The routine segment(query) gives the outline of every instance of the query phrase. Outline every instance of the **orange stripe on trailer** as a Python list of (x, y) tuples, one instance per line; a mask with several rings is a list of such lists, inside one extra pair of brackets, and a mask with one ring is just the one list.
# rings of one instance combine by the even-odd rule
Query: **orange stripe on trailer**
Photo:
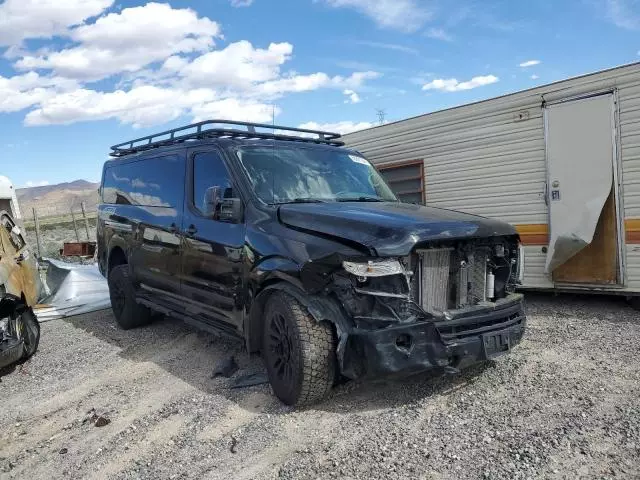
[(625, 224), (625, 240), (627, 244), (640, 244), (640, 219), (625, 219), (624, 226)]
[(515, 227), (520, 236), (522, 244), (526, 246), (544, 245), (548, 245), (549, 241), (549, 229), (547, 224), (517, 224)]
[[(528, 246), (541, 246), (548, 245), (549, 239), (549, 228), (547, 224), (517, 224), (515, 227), (519, 234), (523, 245)], [(628, 244), (640, 244), (640, 218), (636, 218), (632, 219), (627, 219), (624, 221), (625, 233), (625, 242)]]

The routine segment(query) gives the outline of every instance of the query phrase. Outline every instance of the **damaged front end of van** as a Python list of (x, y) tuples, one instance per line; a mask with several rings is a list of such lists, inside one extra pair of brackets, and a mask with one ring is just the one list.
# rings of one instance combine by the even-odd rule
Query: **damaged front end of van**
[(306, 261), (300, 271), (300, 281), (305, 292), (302, 296), (292, 289), (288, 292), (302, 302), (316, 320), (334, 324), (337, 338), (337, 360), (342, 374), (351, 379), (415, 373), (436, 368), (452, 372), (509, 352), (522, 339), (526, 322), (523, 296), (515, 291), (522, 277), (524, 258), (517, 234), (510, 225), (488, 219), (420, 206), (396, 203), (368, 205), (364, 208), (376, 210), (380, 225), (372, 225), (371, 215), (359, 224), (356, 217), (345, 219), (345, 211), (341, 209), (333, 219), (312, 214), (310, 208), (301, 205), (283, 206), (279, 216), (288, 226), (358, 247), (370, 253), (360, 255), (337, 253)]

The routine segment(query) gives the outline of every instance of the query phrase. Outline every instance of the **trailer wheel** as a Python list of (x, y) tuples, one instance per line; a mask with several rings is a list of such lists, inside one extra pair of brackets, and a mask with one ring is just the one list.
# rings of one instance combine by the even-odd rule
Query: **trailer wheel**
[(130, 278), (129, 269), (129, 265), (126, 264), (113, 267), (109, 274), (108, 283), (112, 308), (116, 321), (122, 329), (127, 330), (148, 324), (151, 320), (150, 310), (146, 307), (136, 302), (134, 287)]
[(265, 322), (262, 351), (271, 385), (277, 397), (286, 404), (301, 406), (316, 403), (328, 395), (334, 383), (336, 372), (336, 348), (333, 332), (329, 324), (317, 322), (296, 299), (284, 293), (275, 293), (269, 298), (265, 311)]

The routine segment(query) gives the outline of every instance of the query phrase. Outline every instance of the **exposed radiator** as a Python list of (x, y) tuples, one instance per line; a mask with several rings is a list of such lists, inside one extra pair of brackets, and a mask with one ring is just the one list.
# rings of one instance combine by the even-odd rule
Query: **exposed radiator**
[(452, 249), (443, 248), (422, 251), (418, 252), (420, 271), (420, 304), (425, 311), (435, 313), (454, 308), (461, 308), (477, 304), (486, 300), (487, 265), (488, 252), (481, 249), (474, 252), (464, 259), (458, 258)]
[(470, 259), (470, 275), (469, 304), (474, 305), (480, 302), (484, 302), (486, 298), (487, 259), (487, 253), (482, 251), (475, 251)]
[(451, 257), (451, 249), (435, 249), (419, 252), (421, 268), (420, 276), (421, 280), (421, 306), (425, 311), (434, 313), (443, 311), (448, 308), (449, 276)]

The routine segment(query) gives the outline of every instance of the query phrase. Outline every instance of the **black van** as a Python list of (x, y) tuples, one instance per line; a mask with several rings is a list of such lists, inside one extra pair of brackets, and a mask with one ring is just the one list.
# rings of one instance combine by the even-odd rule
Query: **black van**
[(338, 378), (365, 378), (438, 369), (451, 372), (509, 351), (523, 336), (525, 325), (522, 296), (514, 291), (524, 264), (517, 234), (507, 223), (452, 211), (399, 202), (375, 168), (358, 152), (344, 148), (338, 134), (266, 125), (211, 120), (112, 146), (113, 159), (104, 164), (98, 227), (98, 253), (101, 272), (108, 278), (113, 310), (118, 324), (126, 329), (149, 323), (151, 310), (174, 316), (203, 328), (241, 338), (250, 352), (261, 351), (274, 392), (285, 404), (310, 404), (325, 397)]

